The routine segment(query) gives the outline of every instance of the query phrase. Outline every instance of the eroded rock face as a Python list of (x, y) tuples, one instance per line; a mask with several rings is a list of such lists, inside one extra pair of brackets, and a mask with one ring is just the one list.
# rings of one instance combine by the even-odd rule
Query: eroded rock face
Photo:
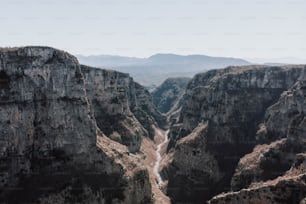
[[(169, 186), (168, 193), (172, 199), (178, 202), (186, 200), (200, 203), (208, 199), (219, 192), (230, 190), (230, 181), (240, 157), (251, 151), (258, 142), (256, 138), (258, 126), (264, 119), (267, 108), (276, 103), (279, 99), (282, 93), (287, 90), (296, 83), (302, 72), (303, 66), (274, 67), (260, 66), (249, 66), (245, 67), (231, 67), (220, 70), (214, 70), (201, 74), (196, 75), (191, 81), (188, 86), (185, 95), (179, 123), (172, 126), (170, 135), (171, 139), (169, 146), (169, 152), (174, 146), (174, 158), (172, 163), (164, 170), (169, 180)], [(207, 125), (204, 131), (194, 133), (195, 128), (202, 123)], [(203, 159), (198, 158), (204, 158), (214, 165), (209, 165), (209, 169), (205, 168), (201, 168)], [(190, 134), (195, 134), (192, 138), (193, 142), (185, 142), (184, 138)], [(185, 160), (188, 160), (188, 167), (183, 167), (177, 164), (175, 160), (185, 164)], [(186, 193), (179, 191), (179, 183), (185, 183), (184, 188)], [(197, 175), (205, 175), (205, 179), (193, 179)], [(205, 141), (203, 145), (200, 141)], [(181, 155), (189, 155), (184, 157)]]
[(156, 108), (153, 104), (151, 96), (144, 88), (135, 82), (133, 80), (128, 74), (117, 72), (115, 71), (89, 67), (82, 65), (81, 67), (84, 74), (87, 94), (93, 106), (93, 110), (98, 127), (102, 130), (104, 134), (112, 139), (125, 145), (129, 148), (130, 152), (137, 152), (141, 146), (142, 137), (149, 136), (152, 138), (154, 135), (153, 125), (157, 126), (161, 126), (165, 124), (165, 118)]
[[(226, 200), (231, 201), (230, 203), (240, 202), (241, 203), (254, 203), (256, 199), (257, 202), (298, 203), (306, 196), (305, 185), (305, 175), (306, 171), (305, 164), (306, 139), (305, 141), (306, 125), (305, 109), (306, 107), (305, 68), (296, 84), (281, 95), (280, 100), (267, 109), (265, 120), (260, 126), (257, 132), (257, 139), (262, 142), (263, 141), (269, 142), (274, 140), (274, 142), (256, 146), (252, 152), (241, 158), (231, 182), (231, 187), (235, 192), (215, 197), (211, 203), (222, 203)], [(251, 190), (243, 190), (244, 187)], [(268, 189), (264, 191), (261, 189)]]
[[(111, 145), (116, 144), (110, 139), (108, 145), (97, 146), (97, 133), (106, 141), (107, 139), (97, 127), (86, 92), (83, 74), (80, 66), (74, 57), (65, 52), (45, 47), (23, 47), (25, 48), (0, 49), (0, 158), (1, 162), (0, 193), (1, 201), (11, 203), (39, 202), (44, 203), (74, 203), (78, 202), (87, 203), (108, 203), (112, 202), (121, 203), (145, 203), (150, 202), (151, 196), (148, 174), (145, 168), (140, 163), (137, 167), (137, 161), (128, 155), (127, 150), (119, 154), (120, 148), (124, 149), (123, 145), (113, 149)], [(120, 155), (125, 163), (117, 161), (113, 155)], [(133, 165), (128, 170), (126, 164)], [(143, 190), (143, 194), (136, 193)]]
[(185, 89), (187, 85), (190, 80), (190, 78), (186, 78), (179, 77), (175, 78), (169, 78), (165, 80), (162, 84), (153, 91), (152, 95), (154, 104), (158, 109), (160, 112), (165, 113), (169, 112), (171, 110), (172, 112), (174, 108), (178, 108), (175, 106), (179, 106), (180, 105), (176, 103), (179, 103), (181, 99), (185, 92)]
[(244, 204), (255, 204), (259, 203), (264, 204), (276, 203), (280, 204), (297, 203), (303, 203), (303, 200), (306, 193), (306, 187), (305, 183), (306, 179), (306, 174), (302, 174), (297, 176), (286, 176), (267, 182), (257, 185), (259, 186), (252, 187), (248, 189), (244, 189), (238, 192), (228, 193), (219, 195), (215, 197), (207, 203), (214, 204), (235, 204), (239, 203)]
[(129, 98), (133, 81), (128, 74), (120, 73), (119, 72), (88, 67), (82, 65), (82, 72), (84, 73), (86, 90), (88, 98), (89, 98), (93, 106), (93, 110), (98, 127), (103, 131), (103, 133), (112, 139), (128, 146), (131, 152), (135, 152), (139, 150), (141, 142), (141, 138), (144, 136), (149, 136), (147, 132), (135, 117), (130, 108), (130, 102)]
[(149, 92), (148, 90), (147, 90), (139, 84), (135, 82), (132, 85), (131, 93), (130, 98), (130, 108), (133, 113), (138, 120), (149, 133), (150, 138), (153, 139), (154, 135), (154, 130), (153, 125), (157, 125), (163, 129), (166, 125), (166, 117), (159, 112), (153, 103), (152, 97)]
[(266, 114), (264, 123), (261, 126), (257, 133), (257, 139), (260, 141), (269, 142), (280, 138), (287, 137), (294, 139), (299, 139), (304, 138), (305, 131), (305, 127), (304, 120), (306, 109), (305, 103), (306, 89), (306, 75), (305, 70), (301, 74), (300, 78), (292, 88), (282, 94), (280, 100), (268, 109)]
[[(218, 195), (211, 199), (208, 203), (248, 203), (252, 204), (263, 203), (279, 203), (283, 204), (292, 203), (305, 203), (306, 187), (305, 183), (306, 179), (306, 157), (305, 153), (296, 154), (295, 160), (292, 164), (291, 168), (282, 175), (274, 179), (260, 182), (256, 182), (252, 183), (249, 187), (236, 192), (231, 192), (225, 193)], [(272, 146), (276, 147), (278, 142), (274, 142)], [(280, 143), (287, 142), (283, 139)], [(250, 169), (253, 167), (252, 165)]]
[(297, 145), (295, 147), (287, 143), (287, 139), (282, 139), (269, 144), (265, 144), (256, 146), (252, 153), (246, 155), (240, 159), (239, 163), (236, 168), (235, 173), (232, 178), (231, 183), (231, 189), (234, 191), (249, 187), (250, 184), (254, 182), (258, 182), (273, 179), (284, 174), (290, 168), (292, 164), (295, 159), (296, 150), (298, 150)]
[(200, 123), (194, 130), (192, 133), (178, 141), (177, 146), (171, 151), (174, 151), (174, 156), (169, 166), (162, 171), (162, 176), (169, 179), (167, 192), (171, 197), (172, 203), (200, 203), (204, 200), (208, 200), (210, 195), (214, 194), (214, 190), (218, 187), (217, 184), (220, 179), (224, 176), (219, 167), (214, 155), (206, 151), (207, 145), (207, 139), (204, 137), (208, 130), (208, 124)]

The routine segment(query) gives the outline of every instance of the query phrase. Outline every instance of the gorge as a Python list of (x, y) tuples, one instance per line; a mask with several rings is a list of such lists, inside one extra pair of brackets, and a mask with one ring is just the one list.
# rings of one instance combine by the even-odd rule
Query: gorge
[(294, 65), (276, 66), (262, 65), (232, 66), (222, 69), (216, 69), (197, 74), (192, 78), (169, 78), (151, 93), (125, 73), (82, 65), (78, 62), (77, 58), (66, 52), (48, 47), (0, 48), (0, 203), (7, 203), (166, 203), (305, 203), (306, 199), (306, 73), (306, 65)]

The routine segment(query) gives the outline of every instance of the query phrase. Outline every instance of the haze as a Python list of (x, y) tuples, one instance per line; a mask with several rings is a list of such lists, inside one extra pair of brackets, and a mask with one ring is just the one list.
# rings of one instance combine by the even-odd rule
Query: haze
[(179, 0), (148, 0), (144, 1), (136, 0), (79, 0), (75, 1), (71, 0), (62, 1), (58, 0), (42, 0), (20, 1), (2, 0), (0, 4), (0, 20), (1, 28), (0, 46), (46, 45), (66, 50), (74, 54), (90, 55), (106, 54), (141, 57), (147, 57), (156, 53), (197, 54), (203, 54), (213, 56), (236, 57), (247, 59), (258, 59), (269, 62), (271, 58), (284, 62), (280, 59), (296, 60), (300, 63), (305, 61), (306, 51), (306, 1), (300, 0), (272, 0), (256, 1), (234, 0), (216, 0), (212, 1), (200, 0), (187, 1)]

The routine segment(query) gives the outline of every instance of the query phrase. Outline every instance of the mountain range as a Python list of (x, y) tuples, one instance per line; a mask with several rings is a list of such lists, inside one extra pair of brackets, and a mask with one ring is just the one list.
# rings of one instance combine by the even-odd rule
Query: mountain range
[(78, 60), (83, 64), (91, 66), (99, 67), (104, 68), (110, 68), (122, 72), (128, 73), (138, 82), (143, 85), (147, 87), (155, 87), (159, 85), (166, 79), (169, 77), (190, 77), (194, 76), (197, 72), (203, 72), (209, 69), (223, 68), (227, 66), (234, 65), (246, 65), (251, 64), (247, 61), (242, 59), (237, 58), (221, 57), (214, 57), (203, 55), (185, 55), (187, 56), (172, 54), (156, 54), (147, 58), (125, 57), (121, 56), (103, 55), (95, 55), (87, 56), (77, 55)]

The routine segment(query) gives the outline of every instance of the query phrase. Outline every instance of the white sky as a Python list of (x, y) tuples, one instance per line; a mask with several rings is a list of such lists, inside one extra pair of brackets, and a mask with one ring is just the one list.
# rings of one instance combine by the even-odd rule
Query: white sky
[(66, 50), (74, 54), (108, 54), (129, 56), (146, 57), (156, 53), (197, 54), (202, 54), (214, 56), (228, 56), (246, 58), (263, 58), (268, 59), (293, 57), (302, 59), (306, 59), (306, 0), (300, 0), (155, 0), (11, 0), (0, 0), (0, 46), (46, 45)]

